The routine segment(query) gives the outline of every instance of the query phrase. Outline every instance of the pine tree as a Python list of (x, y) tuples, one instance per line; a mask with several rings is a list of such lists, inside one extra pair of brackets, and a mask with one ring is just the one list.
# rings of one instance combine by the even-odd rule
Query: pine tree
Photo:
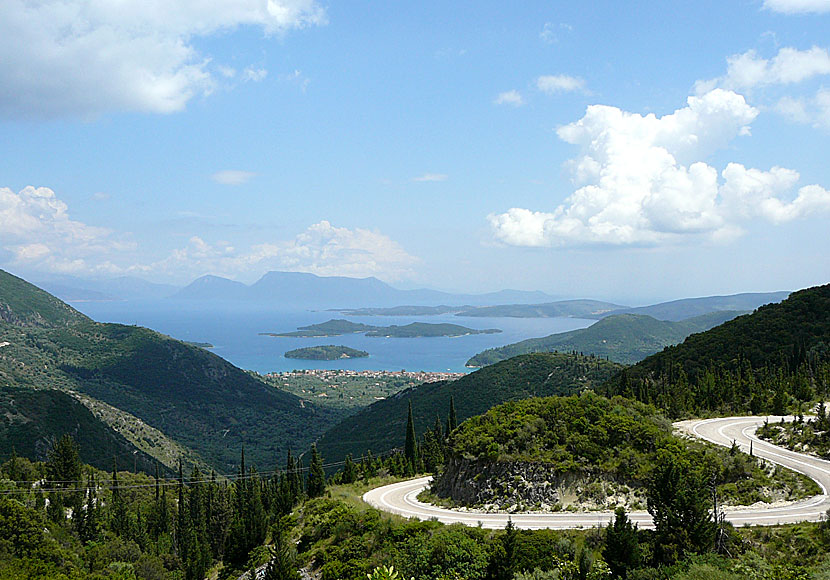
[(316, 444), (312, 444), (311, 451), (312, 455), (306, 490), (308, 497), (312, 498), (321, 496), (324, 494), (326, 486), (325, 475), (321, 457), (316, 448)]

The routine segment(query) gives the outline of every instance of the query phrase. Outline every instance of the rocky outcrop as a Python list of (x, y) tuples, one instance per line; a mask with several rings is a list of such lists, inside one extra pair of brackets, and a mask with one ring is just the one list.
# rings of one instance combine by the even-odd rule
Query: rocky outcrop
[(556, 474), (555, 466), (548, 464), (524, 462), (495, 462), (477, 461), (460, 458), (450, 458), (444, 472), (432, 483), (432, 492), (439, 497), (450, 499), (462, 505), (491, 505), (500, 509), (523, 506), (553, 507), (562, 501), (562, 489), (572, 483), (575, 477), (571, 475)]

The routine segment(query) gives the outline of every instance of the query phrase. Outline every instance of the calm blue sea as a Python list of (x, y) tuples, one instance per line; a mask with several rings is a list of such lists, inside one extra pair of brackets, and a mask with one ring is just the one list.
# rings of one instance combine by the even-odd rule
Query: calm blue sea
[[(188, 302), (173, 300), (93, 302), (77, 302), (72, 305), (95, 320), (145, 326), (181, 340), (212, 343), (215, 347), (212, 351), (239, 367), (263, 373), (317, 368), (363, 370), (393, 370), (466, 372), (464, 364), (473, 355), (485, 349), (536, 337), (588, 327), (595, 321), (574, 318), (523, 319), (507, 318), (467, 318), (450, 315), (410, 317), (347, 317), (336, 312), (269, 309), (261, 304), (254, 305), (235, 302)], [(497, 328), (504, 330), (502, 334), (474, 335), (452, 338), (371, 338), (356, 334), (323, 338), (291, 338), (260, 336), (260, 332), (288, 332), (300, 326), (327, 321), (333, 317), (377, 325), (403, 325), (413, 322), (448, 322), (478, 329)], [(334, 361), (308, 361), (284, 358), (283, 353), (294, 348), (326, 344), (341, 344), (369, 352), (369, 358)]]

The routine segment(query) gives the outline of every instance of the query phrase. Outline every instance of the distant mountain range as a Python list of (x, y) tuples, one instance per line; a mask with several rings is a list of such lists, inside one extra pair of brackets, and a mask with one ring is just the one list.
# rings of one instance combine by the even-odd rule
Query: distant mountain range
[(184, 300), (242, 300), (292, 306), (330, 307), (334, 308), (385, 307), (406, 304), (418, 306), (443, 304), (458, 305), (490, 305), (508, 302), (530, 303), (542, 300), (549, 301), (553, 297), (542, 292), (509, 290), (483, 294), (454, 294), (428, 289), (404, 290), (397, 289), (376, 278), (323, 277), (307, 273), (274, 271), (266, 274), (251, 286), (216, 276), (202, 276), (174, 294), (172, 298)]

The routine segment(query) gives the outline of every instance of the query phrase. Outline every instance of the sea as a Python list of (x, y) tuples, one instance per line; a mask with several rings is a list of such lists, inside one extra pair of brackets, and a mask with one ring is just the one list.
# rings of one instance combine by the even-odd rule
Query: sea
[[(436, 372), (470, 372), (464, 365), (469, 358), (481, 351), (526, 339), (589, 327), (595, 320), (575, 318), (481, 318), (459, 317), (451, 314), (432, 316), (345, 316), (335, 311), (273, 308), (263, 304), (237, 302), (162, 300), (73, 302), (72, 306), (98, 322), (111, 322), (148, 327), (180, 340), (213, 344), (211, 351), (240, 368), (260, 373), (281, 372), (303, 369), (393, 370)], [(408, 324), (412, 322), (451, 323), (477, 329), (498, 328), (503, 333), (471, 335), (457, 337), (377, 338), (356, 334), (317, 338), (272, 337), (259, 333), (290, 332), (301, 326), (323, 322), (335, 318), (381, 326)], [(333, 361), (311, 361), (285, 358), (283, 354), (291, 349), (327, 344), (342, 345), (369, 352), (369, 358), (344, 359)]]

